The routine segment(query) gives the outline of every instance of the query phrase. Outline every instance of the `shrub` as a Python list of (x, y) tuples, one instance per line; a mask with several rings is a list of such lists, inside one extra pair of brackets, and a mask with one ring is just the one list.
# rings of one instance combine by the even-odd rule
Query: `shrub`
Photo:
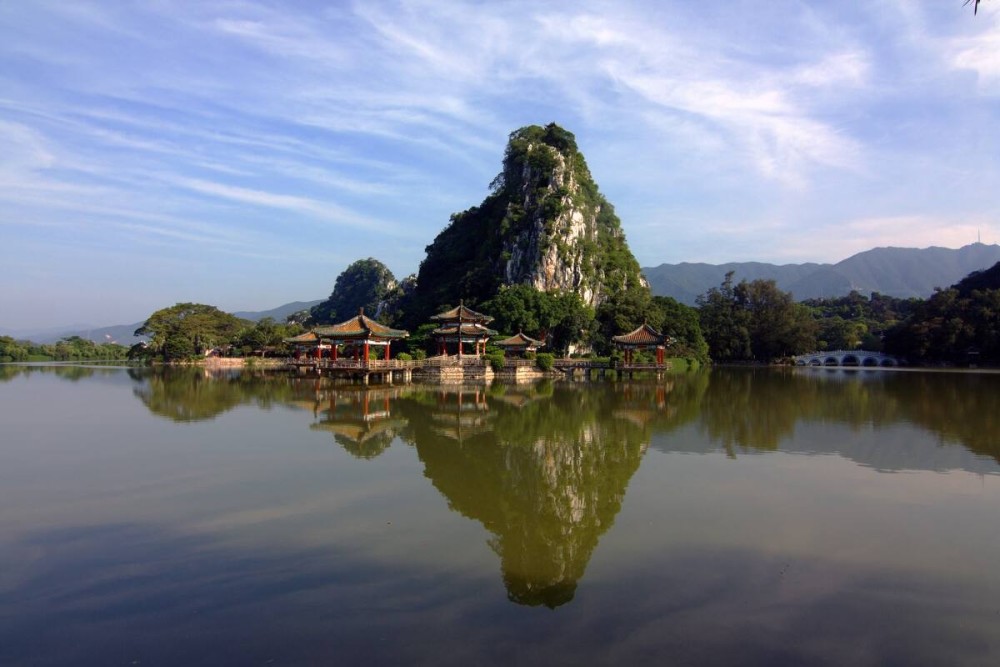
[(396, 359), (400, 361), (409, 361), (413, 360), (413, 357), (410, 353), (402, 352), (396, 355)]
[(500, 371), (504, 366), (504, 354), (501, 350), (496, 352), (491, 352), (486, 354), (485, 357), (494, 371)]
[(554, 364), (554, 355), (550, 353), (538, 353), (536, 356), (536, 363), (539, 368), (545, 371), (548, 371), (552, 369)]

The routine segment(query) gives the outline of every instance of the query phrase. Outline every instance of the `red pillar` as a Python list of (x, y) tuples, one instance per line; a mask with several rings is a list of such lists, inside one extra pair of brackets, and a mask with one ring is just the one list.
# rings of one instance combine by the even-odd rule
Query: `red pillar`
[(664, 347), (657, 347), (657, 365), (664, 365)]
[(369, 344), (367, 340), (366, 339), (364, 346), (364, 363), (368, 363), (370, 359)]
[(335, 362), (338, 358), (338, 347), (336, 343), (332, 343), (331, 356), (332, 358)]
[(317, 346), (315, 352), (315, 357), (316, 359), (320, 359), (322, 354), (322, 351), (319, 343)]
[(384, 358), (387, 362), (390, 358), (390, 343), (387, 342), (385, 347), (385, 351)]

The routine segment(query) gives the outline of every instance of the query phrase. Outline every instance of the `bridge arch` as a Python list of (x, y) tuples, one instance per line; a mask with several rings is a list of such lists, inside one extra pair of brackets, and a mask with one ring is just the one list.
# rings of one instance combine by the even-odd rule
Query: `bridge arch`
[(900, 359), (879, 352), (852, 350), (835, 350), (831, 351), (816, 352), (797, 356), (793, 358), (795, 364), (801, 366), (826, 367), (864, 367), (868, 368), (885, 367), (897, 367), (901, 365)]

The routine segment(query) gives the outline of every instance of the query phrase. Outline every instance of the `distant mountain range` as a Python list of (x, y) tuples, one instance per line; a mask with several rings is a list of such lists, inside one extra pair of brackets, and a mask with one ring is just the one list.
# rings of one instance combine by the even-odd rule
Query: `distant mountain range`
[(696, 297), (721, 284), (727, 272), (733, 271), (735, 283), (741, 280), (773, 279), (781, 290), (791, 292), (796, 300), (844, 296), (855, 290), (866, 295), (876, 292), (890, 296), (928, 298), (937, 287), (946, 288), (956, 283), (972, 272), (987, 269), (1000, 261), (1000, 245), (976, 243), (957, 249), (933, 247), (923, 249), (886, 247), (861, 252), (835, 264), (812, 263), (779, 265), (754, 262), (719, 264), (692, 263), (666, 264), (641, 269), (655, 295), (670, 296), (685, 304), (694, 305)]
[[(131, 345), (140, 340), (133, 336), (135, 330), (142, 326), (144, 321), (134, 323), (92, 328), (71, 325), (64, 328), (11, 331), (0, 330), (0, 335), (9, 335), (18, 339), (27, 339), (37, 343), (53, 343), (63, 338), (77, 336), (97, 342), (116, 342), (123, 345)], [(233, 313), (236, 317), (253, 321), (258, 321), (267, 317), (282, 322), (289, 315), (312, 307), (322, 302), (322, 300), (304, 302), (300, 301), (291, 302), (265, 311), (241, 311)]]

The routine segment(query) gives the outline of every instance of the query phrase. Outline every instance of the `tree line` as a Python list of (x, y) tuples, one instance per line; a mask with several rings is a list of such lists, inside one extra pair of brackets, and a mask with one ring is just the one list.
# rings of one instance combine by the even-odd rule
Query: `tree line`
[(98, 343), (78, 336), (65, 337), (52, 344), (41, 344), (26, 340), (19, 340), (9, 336), (0, 336), (0, 362), (58, 361), (111, 360), (126, 359), (129, 347), (110, 342)]
[(877, 293), (865, 296), (855, 291), (842, 297), (795, 302), (791, 294), (778, 289), (773, 280), (733, 283), (733, 273), (727, 274), (722, 284), (697, 299), (699, 319), (713, 362), (770, 362), (813, 351), (858, 349), (883, 352), (900, 357), (915, 365), (1000, 364), (1000, 262), (990, 269), (973, 273), (949, 288), (939, 289), (928, 299), (891, 297)]
[[(476, 307), (495, 318), (491, 326), (504, 336), (520, 332), (546, 342), (549, 351), (562, 356), (570, 353), (614, 356), (612, 337), (647, 324), (671, 337), (669, 355), (699, 363), (772, 363), (806, 352), (840, 349), (880, 351), (901, 357), (914, 364), (1000, 364), (1000, 262), (991, 269), (976, 273), (924, 300), (854, 292), (842, 297), (796, 302), (791, 294), (778, 289), (774, 280), (734, 281), (733, 273), (698, 298), (694, 308), (668, 297), (654, 296), (646, 288), (626, 290), (593, 310), (574, 293), (543, 293), (528, 285), (504, 286)], [(47, 346), (0, 336), (0, 361), (122, 359), (173, 361), (199, 357), (213, 351), (229, 356), (284, 356), (291, 352), (284, 340), (315, 326), (346, 320), (361, 309), (388, 326), (401, 327), (408, 323), (405, 294), (412, 289), (412, 278), (398, 283), (389, 269), (373, 258), (355, 261), (337, 278), (331, 297), (311, 310), (290, 315), (287, 322), (242, 320), (211, 305), (182, 303), (155, 311), (135, 333), (148, 339), (129, 348), (112, 343), (95, 343), (76, 335)], [(410, 330), (410, 337), (392, 348), (398, 353), (433, 353), (433, 323), (425, 322)], [(457, 304), (441, 303), (440, 311)]]

